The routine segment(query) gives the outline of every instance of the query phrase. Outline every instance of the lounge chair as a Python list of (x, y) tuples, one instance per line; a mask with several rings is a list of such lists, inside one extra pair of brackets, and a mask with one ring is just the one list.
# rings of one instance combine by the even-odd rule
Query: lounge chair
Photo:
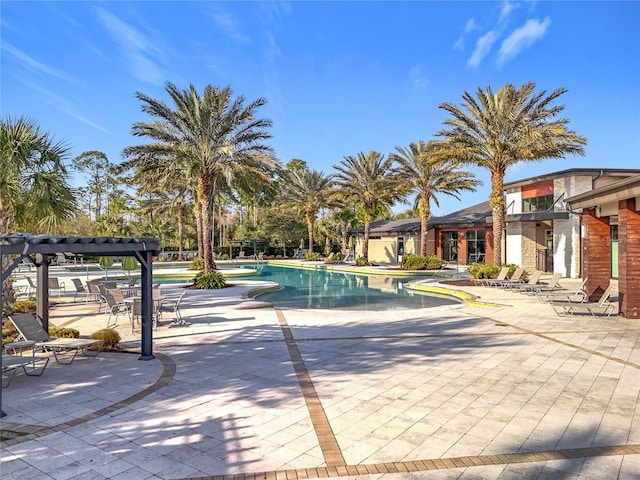
[(524, 268), (517, 268), (511, 277), (496, 283), (496, 286), (503, 288), (511, 288), (517, 285), (525, 283), (521, 278), (524, 273)]
[(563, 289), (559, 282), (562, 277), (562, 273), (554, 273), (551, 279), (547, 282), (540, 282), (536, 285), (531, 288), (528, 288), (524, 291), (529, 294), (541, 295), (548, 294), (551, 292), (556, 292)]
[(513, 286), (513, 290), (516, 290), (520, 292), (527, 292), (539, 287), (540, 278), (543, 272), (539, 270), (534, 271), (534, 272), (526, 283), (519, 283)]
[(502, 267), (502, 268), (496, 278), (485, 278), (479, 279), (480, 283), (484, 286), (497, 286), (497, 284), (504, 281), (507, 277), (509, 271), (509, 267)]
[(587, 301), (580, 302), (564, 301), (552, 301), (551, 304), (558, 315), (570, 315), (582, 313), (585, 314), (587, 313), (593, 316), (600, 315), (605, 315), (608, 317), (612, 314), (615, 309), (615, 305), (609, 301), (609, 296), (610, 298), (614, 286), (611, 283), (602, 294), (598, 301), (593, 302)]
[[(64, 364), (71, 364), (79, 352), (86, 356), (97, 356), (103, 341), (94, 339), (66, 338), (59, 338), (51, 337), (44, 329), (37, 318), (32, 314), (16, 314), (8, 317), (15, 326), (19, 333), (19, 339), (27, 341), (34, 341), (34, 350), (50, 351), (53, 353), (57, 363)], [(98, 348), (89, 355), (87, 347), (97, 346)]]
[[(2, 388), (8, 387), (20, 367), (26, 375), (33, 376), (41, 376), (49, 362), (49, 357), (31, 355), (27, 356), (17, 355), (6, 355), (2, 354), (2, 376), (3, 374)], [(45, 363), (40, 366), (36, 364), (43, 362)]]
[[(585, 288), (588, 278), (584, 278), (578, 289), (572, 293), (561, 293), (557, 291), (561, 288), (558, 282), (556, 282), (557, 288), (553, 288), (552, 282), (549, 282), (549, 286), (545, 289), (541, 288), (535, 292), (538, 299), (542, 302), (551, 302), (555, 300), (564, 301), (570, 301), (574, 303), (581, 303), (587, 300), (588, 295), (587, 294)], [(553, 278), (556, 278), (556, 275), (561, 275), (556, 273)]]

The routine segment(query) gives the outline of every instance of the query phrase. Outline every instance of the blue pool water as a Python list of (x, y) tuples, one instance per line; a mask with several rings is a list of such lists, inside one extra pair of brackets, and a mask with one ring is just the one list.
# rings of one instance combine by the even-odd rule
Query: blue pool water
[(446, 297), (417, 293), (403, 288), (403, 285), (413, 279), (407, 277), (396, 278), (379, 275), (360, 275), (324, 270), (311, 270), (265, 265), (257, 275), (229, 278), (231, 284), (235, 278), (256, 279), (275, 282), (284, 287), (280, 291), (260, 295), (259, 299), (284, 308), (334, 309), (347, 310), (393, 310), (423, 308), (459, 304), (457, 300)]

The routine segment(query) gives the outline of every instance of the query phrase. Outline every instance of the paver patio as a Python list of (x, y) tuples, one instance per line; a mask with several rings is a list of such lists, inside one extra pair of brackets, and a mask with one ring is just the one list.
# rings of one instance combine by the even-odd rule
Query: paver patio
[[(248, 309), (243, 285), (214, 292), (189, 291), (181, 311), (191, 324), (180, 328), (164, 322), (154, 334), (154, 361), (139, 361), (136, 354), (104, 353), (96, 358), (79, 358), (70, 366), (51, 363), (42, 377), (17, 376), (9, 388), (4, 389), (0, 473), (3, 480), (37, 478), (69, 479), (320, 478), (448, 479), (453, 478), (640, 479), (640, 322), (620, 318), (558, 317), (550, 307), (529, 296), (485, 287), (457, 287), (495, 305), (377, 312)], [(51, 310), (51, 322), (77, 327), (84, 335), (103, 327), (106, 319), (93, 304), (64, 305)], [(130, 326), (122, 319), (119, 327), (124, 338), (131, 339)], [(178, 287), (162, 287), (166, 295), (178, 294)]]

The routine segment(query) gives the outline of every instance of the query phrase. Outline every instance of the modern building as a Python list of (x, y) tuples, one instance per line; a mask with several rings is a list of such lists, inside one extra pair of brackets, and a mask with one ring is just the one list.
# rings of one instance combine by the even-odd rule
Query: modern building
[[(427, 240), (427, 254), (433, 254), (448, 261), (456, 261), (462, 264), (493, 262), (493, 238), (491, 212), (487, 201), (483, 203), (457, 211), (447, 215), (431, 217), (428, 225)], [(421, 222), (419, 218), (384, 220), (371, 223), (368, 260), (380, 264), (399, 264), (404, 254), (420, 254), (420, 244)], [(364, 227), (349, 232), (356, 238), (356, 256), (361, 255), (363, 248)]]
[[(528, 178), (505, 184), (506, 226), (503, 238), (503, 263), (512, 263), (523, 267), (529, 271), (540, 270), (560, 273), (564, 276), (576, 278), (583, 276), (582, 245), (581, 238), (582, 218), (580, 212), (572, 210), (567, 203), (568, 198), (594, 191), (630, 177), (640, 175), (640, 169), (570, 169)], [(427, 252), (448, 261), (456, 261), (461, 265), (493, 262), (493, 237), (491, 211), (487, 201), (443, 216), (432, 217), (429, 222), (427, 238)], [(398, 264), (403, 254), (420, 254), (420, 218), (406, 219), (376, 221), (371, 226), (369, 246), (369, 261), (381, 264)], [(350, 232), (356, 239), (356, 255), (361, 255), (363, 243), (363, 227)], [(618, 270), (618, 257), (613, 250), (610, 256), (612, 277), (616, 279)], [(616, 219), (612, 217), (610, 236), (617, 233)]]
[(568, 198), (566, 202), (572, 212), (581, 212), (581, 233), (580, 237), (582, 257), (582, 276), (587, 279), (586, 288), (591, 300), (597, 300), (610, 283), (611, 278), (618, 278), (618, 289), (619, 311), (622, 316), (629, 318), (640, 318), (640, 175), (635, 175)]
[[(568, 207), (567, 199), (611, 184), (625, 178), (640, 174), (639, 169), (569, 169), (524, 179), (505, 184), (506, 213), (505, 253), (505, 262), (519, 265), (530, 271), (537, 270), (560, 273), (565, 277), (582, 277), (581, 215)], [(611, 257), (613, 263), (617, 262), (617, 257)], [(616, 272), (617, 266), (613, 265), (612, 271)]]

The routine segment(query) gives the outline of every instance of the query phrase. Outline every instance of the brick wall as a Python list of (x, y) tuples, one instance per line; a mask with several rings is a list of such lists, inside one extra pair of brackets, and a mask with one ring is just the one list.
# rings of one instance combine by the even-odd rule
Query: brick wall
[(618, 209), (618, 244), (619, 248), (618, 255), (619, 259), (618, 270), (620, 314), (628, 318), (640, 318), (640, 213), (635, 209), (636, 204), (635, 199), (627, 199), (619, 202)]
[(590, 300), (597, 301), (609, 285), (611, 278), (611, 251), (609, 217), (597, 218), (595, 209), (584, 209), (582, 218), (585, 231), (585, 237), (583, 240), (583, 277), (588, 277), (586, 288)]

